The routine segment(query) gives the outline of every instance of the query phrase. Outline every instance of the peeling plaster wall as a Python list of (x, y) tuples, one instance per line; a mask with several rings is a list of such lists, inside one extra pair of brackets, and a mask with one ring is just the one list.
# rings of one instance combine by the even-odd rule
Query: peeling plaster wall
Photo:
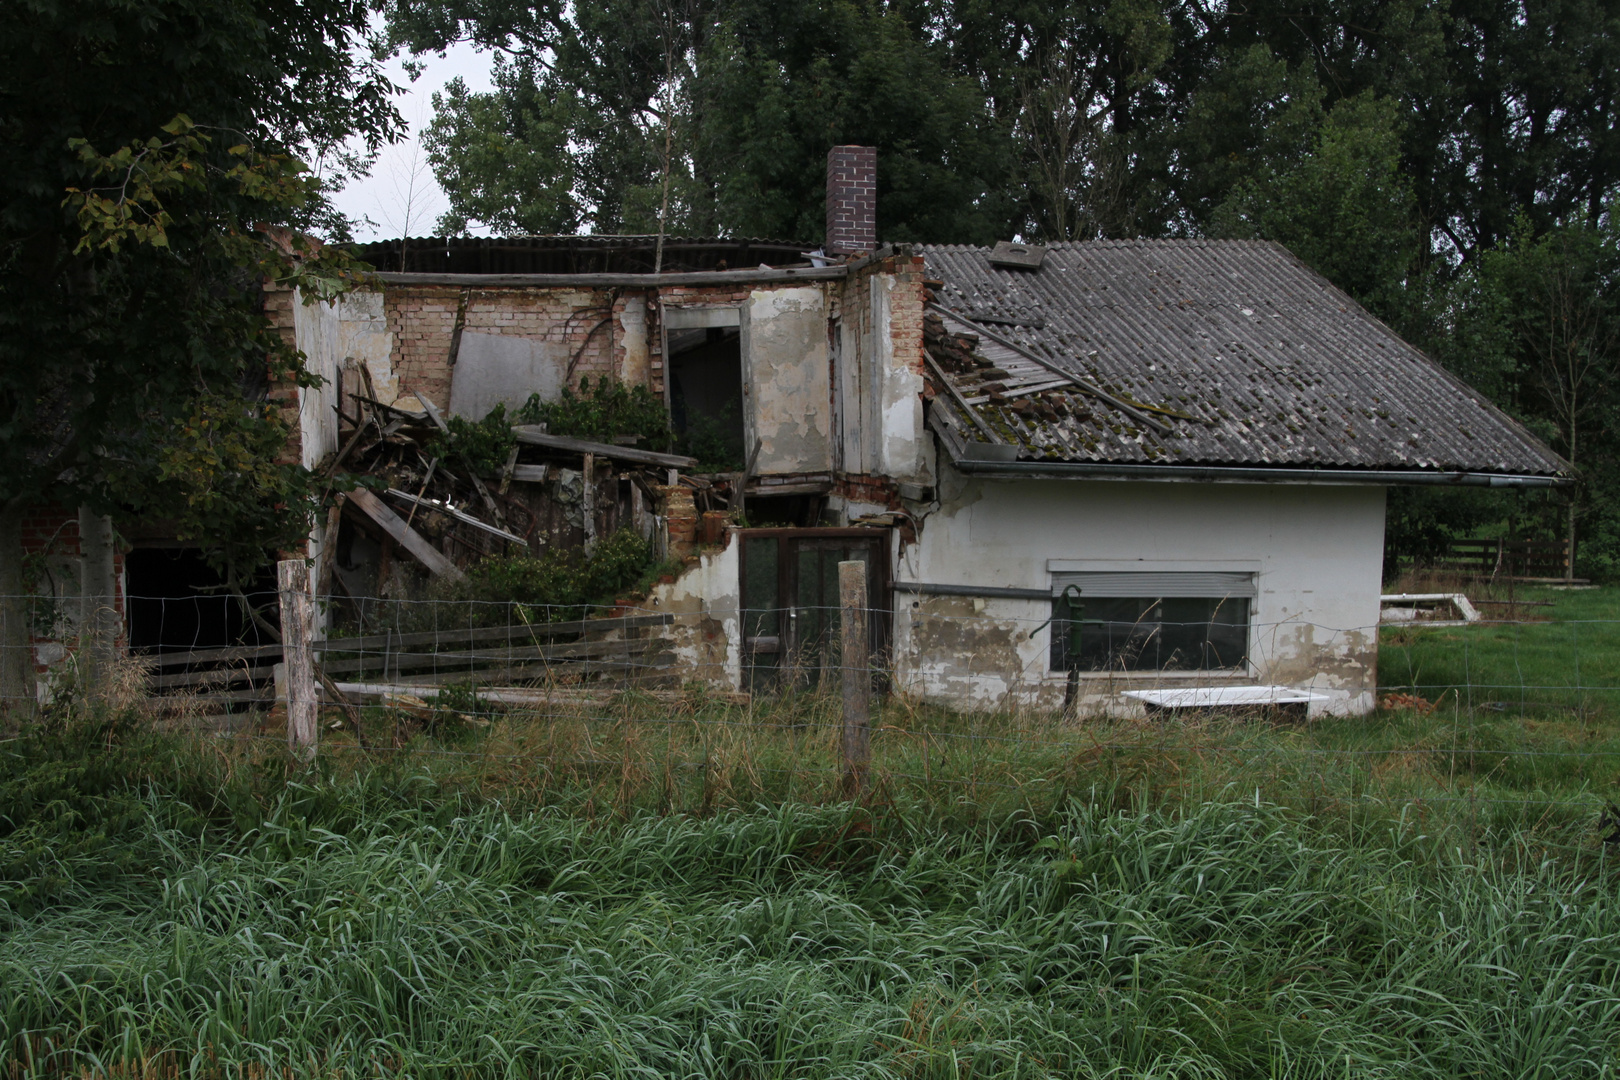
[[(340, 369), (358, 370), (360, 363), (369, 367), (374, 387), (384, 401), (391, 401), (398, 388), (390, 358), (393, 344), (379, 292), (357, 291), (339, 298), (333, 305), (317, 301), (305, 305), (300, 297), (293, 298), (294, 345), (305, 355), (307, 369), (324, 380), (319, 387), (299, 389), (299, 421), (302, 465), (312, 467), (339, 448), (336, 411)], [(357, 389), (358, 375), (351, 375), (348, 390)]]
[(680, 681), (696, 681), (731, 690), (741, 685), (740, 566), (738, 553), (741, 545), (730, 535), (724, 548), (701, 552), (697, 565), (690, 567), (672, 583), (655, 585), (647, 602), (650, 610), (675, 615), (675, 622), (665, 629), (675, 657), (675, 674)]
[(925, 432), (922, 394), (924, 390), (922, 351), (923, 272), (920, 260), (895, 256), (854, 275), (842, 293), (838, 325), (840, 366), (835, 378), (838, 397), (838, 439), (843, 473), (924, 483), (931, 483), (931, 440)]
[(621, 300), (616, 308), (618, 351), (618, 379), (627, 386), (652, 385), (651, 354), (648, 337), (648, 302), (642, 295), (628, 295)]
[[(1080, 711), (1131, 714), (1141, 709), (1120, 691), (1156, 687), (1261, 683), (1308, 687), (1333, 698), (1314, 712), (1363, 714), (1374, 706), (1384, 513), (1383, 488), (1271, 485), (1212, 485), (1059, 480), (977, 481), (947, 470), (940, 509), (925, 520), (918, 542), (905, 548), (896, 567), (896, 580), (1050, 590), (1050, 560), (1064, 560), (1066, 569), (1141, 570), (1252, 569), (1258, 572), (1258, 595), (1251, 618), (1250, 672), (1080, 674)], [(896, 684), (927, 699), (984, 708), (1061, 706), (1067, 673), (1049, 671), (1050, 601), (895, 594)]]
[[(388, 324), (381, 292), (359, 290), (340, 297), (335, 303), (302, 303), (302, 298), (294, 295), (290, 310), (296, 347), (305, 354), (307, 368), (325, 380), (316, 388), (298, 388), (298, 423), (301, 464), (311, 469), (339, 448), (336, 410), (340, 384), (346, 393), (362, 389), (358, 368), (363, 364), (370, 372), (373, 387), (382, 401), (391, 402), (398, 396), (398, 381), (392, 366), (393, 337)], [(325, 539), (325, 527), (318, 523), (312, 530), (307, 549), (308, 557), (319, 558)]]
[(756, 471), (757, 475), (827, 471), (832, 467), (832, 427), (829, 379), (826, 295), (820, 286), (754, 290), (742, 310), (741, 345), (744, 366), (745, 444), (750, 450), (757, 439), (761, 447)]

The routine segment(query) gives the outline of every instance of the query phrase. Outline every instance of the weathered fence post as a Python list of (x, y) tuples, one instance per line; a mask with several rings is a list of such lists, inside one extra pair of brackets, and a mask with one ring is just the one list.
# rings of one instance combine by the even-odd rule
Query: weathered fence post
[(313, 635), (313, 612), (309, 588), (308, 568), (302, 559), (287, 559), (278, 563), (278, 580), (282, 645), (287, 687), (286, 703), (288, 744), (291, 752), (306, 761), (312, 760), (316, 752), (318, 699), (311, 643)]
[(845, 797), (857, 798), (864, 792), (870, 759), (869, 701), (871, 680), (867, 628), (867, 565), (860, 561), (846, 561), (838, 563), (841, 607), (841, 622), (843, 723), (841, 745)]

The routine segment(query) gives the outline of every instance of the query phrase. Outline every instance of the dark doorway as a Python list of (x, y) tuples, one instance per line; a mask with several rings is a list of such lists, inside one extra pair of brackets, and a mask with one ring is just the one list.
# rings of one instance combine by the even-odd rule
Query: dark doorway
[[(148, 654), (267, 643), (226, 588), (223, 578), (207, 564), (200, 550), (189, 548), (139, 548), (127, 553), (124, 560), (130, 649)], [(267, 572), (247, 588), (248, 599), (274, 622), (276, 590)]]
[(734, 471), (744, 468), (743, 387), (739, 330), (736, 326), (673, 331), (669, 332), (671, 421), (687, 453), (699, 459), (699, 468), (706, 471)]
[(889, 617), (888, 531), (868, 529), (760, 529), (741, 532), (741, 556), (745, 684), (750, 689), (809, 688), (838, 677), (840, 608), (838, 562), (858, 560), (867, 564), (868, 639), (875, 658), (886, 652)]

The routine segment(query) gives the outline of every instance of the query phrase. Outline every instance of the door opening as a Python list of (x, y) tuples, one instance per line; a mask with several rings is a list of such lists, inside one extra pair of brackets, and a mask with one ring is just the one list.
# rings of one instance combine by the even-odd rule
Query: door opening
[[(160, 653), (267, 643), (226, 587), (222, 576), (208, 565), (201, 550), (190, 548), (136, 548), (125, 555), (124, 565), (129, 648), (135, 652)], [(266, 571), (244, 589), (249, 600), (272, 621), (276, 620), (276, 590), (272, 572)]]
[(743, 385), (739, 328), (731, 326), (669, 330), (671, 422), (687, 453), (699, 459), (699, 471), (720, 472), (744, 469)]
[(741, 532), (744, 685), (748, 690), (809, 689), (839, 679), (840, 647), (838, 636), (840, 617), (838, 563), (859, 560), (867, 565), (869, 669), (876, 673), (884, 667), (889, 621), (889, 531), (870, 529), (754, 529)]

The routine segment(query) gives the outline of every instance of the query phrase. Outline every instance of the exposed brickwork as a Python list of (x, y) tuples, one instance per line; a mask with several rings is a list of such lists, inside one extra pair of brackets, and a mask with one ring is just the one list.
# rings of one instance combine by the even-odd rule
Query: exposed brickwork
[[(271, 384), (267, 396), (278, 408), (282, 419), (290, 429), (289, 438), (276, 464), (294, 464), (302, 461), (302, 436), (299, 420), (299, 391), (296, 384), (286, 379), (278, 379)], [(264, 312), (278, 336), (288, 346), (296, 347), (295, 321), (298, 304), (295, 292), (290, 288), (270, 283), (265, 285)]]
[(895, 511), (901, 508), (901, 504), (897, 482), (887, 477), (870, 475), (844, 474), (839, 476), (834, 488), (835, 493), (851, 501), (882, 506)]
[(873, 250), (877, 245), (875, 216), (877, 155), (875, 147), (851, 146), (835, 146), (829, 150), (827, 159), (825, 249), (828, 254), (858, 254)]
[[(512, 335), (564, 344), (575, 361), (571, 384), (577, 386), (580, 378), (618, 377), (625, 360), (623, 319), (626, 295), (616, 290), (571, 288), (473, 289), (469, 295), (462, 332)], [(383, 305), (394, 340), (393, 366), (403, 394), (425, 394), (441, 409), (448, 406), (452, 372), (447, 358), (462, 290), (452, 287), (424, 286), (396, 286), (388, 288)], [(658, 295), (650, 292), (646, 295), (648, 364), (651, 390), (662, 394), (664, 368), (657, 322)], [(748, 298), (748, 289), (673, 288), (662, 291), (665, 303), (735, 304)]]
[(895, 285), (889, 297), (891, 339), (896, 362), (906, 364), (915, 374), (924, 375), (923, 317), (925, 312), (924, 259), (919, 256), (900, 256), (884, 261), (885, 268), (895, 276)]

